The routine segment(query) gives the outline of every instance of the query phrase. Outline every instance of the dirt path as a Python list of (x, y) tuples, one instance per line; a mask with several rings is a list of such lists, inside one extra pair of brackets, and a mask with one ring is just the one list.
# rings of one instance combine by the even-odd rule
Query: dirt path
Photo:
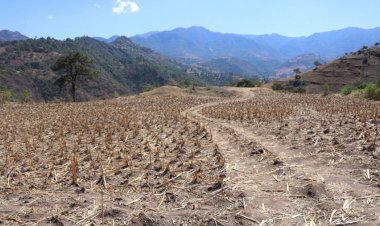
[[(214, 142), (218, 145), (225, 157), (227, 170), (226, 189), (234, 189), (243, 191), (241, 196), (245, 204), (245, 211), (236, 217), (241, 220), (242, 224), (265, 225), (380, 225), (380, 189), (369, 183), (364, 183), (365, 171), (361, 165), (331, 164), (320, 158), (316, 158), (315, 152), (311, 151), (309, 147), (294, 148), (265, 134), (257, 135), (251, 128), (242, 126), (232, 122), (207, 117), (201, 114), (202, 109), (221, 104), (226, 104), (238, 101), (245, 101), (255, 97), (255, 89), (234, 89), (239, 93), (238, 97), (227, 100), (196, 106), (181, 113), (194, 121), (201, 121), (210, 129)], [(358, 171), (364, 174), (353, 173)]]

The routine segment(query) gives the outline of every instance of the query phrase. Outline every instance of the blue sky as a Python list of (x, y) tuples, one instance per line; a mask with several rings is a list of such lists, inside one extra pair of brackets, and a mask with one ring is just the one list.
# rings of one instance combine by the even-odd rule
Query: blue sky
[(379, 0), (366, 0), (362, 1), (356, 0), (0, 0), (0, 29), (16, 30), (30, 37), (53, 37), (62, 39), (69, 37), (84, 36), (82, 35), (109, 37), (113, 35), (125, 35), (129, 36), (154, 31), (170, 30), (179, 27), (202, 26), (211, 30), (226, 33), (253, 34), (260, 34), (277, 33), (289, 36), (300, 36), (309, 35), (313, 33), (340, 29), (347, 27), (354, 27), (371, 28), (380, 26)]

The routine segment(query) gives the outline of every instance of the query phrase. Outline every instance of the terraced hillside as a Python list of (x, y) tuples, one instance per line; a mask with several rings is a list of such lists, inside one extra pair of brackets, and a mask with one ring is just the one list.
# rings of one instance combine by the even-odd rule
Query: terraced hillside
[(337, 91), (345, 85), (351, 84), (372, 83), (378, 84), (380, 80), (380, 46), (375, 46), (371, 48), (364, 48), (354, 53), (349, 54), (328, 64), (320, 66), (315, 70), (303, 74), (302, 79), (309, 83), (306, 90), (312, 93), (322, 93), (324, 84), (328, 84), (333, 92)]

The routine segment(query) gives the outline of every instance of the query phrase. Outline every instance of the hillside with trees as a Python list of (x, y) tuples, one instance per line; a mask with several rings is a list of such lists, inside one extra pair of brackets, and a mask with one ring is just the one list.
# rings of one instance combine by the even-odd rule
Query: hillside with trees
[(93, 61), (93, 70), (97, 71), (96, 77), (85, 83), (82, 83), (77, 92), (77, 96), (78, 100), (84, 100), (110, 97), (120, 95), (140, 92), (149, 88), (168, 84), (173, 85), (177, 85), (193, 83), (200, 84), (201, 80), (194, 76), (186, 73), (186, 68), (176, 62), (163, 57), (149, 49), (138, 46), (133, 43), (126, 37), (120, 37), (110, 44), (104, 43), (87, 37), (73, 39), (67, 39), (63, 41), (57, 40), (51, 38), (34, 40), (32, 39), (0, 43), (0, 90), (6, 91), (11, 99), (18, 99), (27, 97), (34, 100), (41, 100), (50, 101), (56, 99), (68, 99), (70, 95), (68, 89), (62, 89), (53, 83), (60, 77), (50, 69), (55, 63), (59, 57), (74, 51), (80, 52)]

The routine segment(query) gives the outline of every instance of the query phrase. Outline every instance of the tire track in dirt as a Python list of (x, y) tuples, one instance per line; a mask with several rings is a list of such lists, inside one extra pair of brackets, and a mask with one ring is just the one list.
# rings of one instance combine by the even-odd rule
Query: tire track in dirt
[(345, 225), (349, 224), (366, 225), (380, 225), (380, 201), (378, 189), (358, 182), (358, 178), (348, 175), (348, 169), (343, 167), (331, 167), (314, 156), (307, 153), (307, 145), (301, 149), (294, 149), (267, 136), (257, 136), (248, 128), (240, 127), (231, 122), (207, 117), (201, 114), (203, 108), (240, 101), (245, 101), (255, 97), (255, 89), (239, 89), (229, 88), (239, 92), (238, 97), (216, 102), (200, 105), (184, 111), (182, 115), (194, 121), (200, 121), (205, 124), (212, 134), (213, 140), (218, 145), (225, 157), (227, 174), (226, 183), (226, 188), (242, 191), (242, 198), (245, 204), (245, 211), (241, 214), (251, 219), (241, 217), (241, 224), (274, 225)]

